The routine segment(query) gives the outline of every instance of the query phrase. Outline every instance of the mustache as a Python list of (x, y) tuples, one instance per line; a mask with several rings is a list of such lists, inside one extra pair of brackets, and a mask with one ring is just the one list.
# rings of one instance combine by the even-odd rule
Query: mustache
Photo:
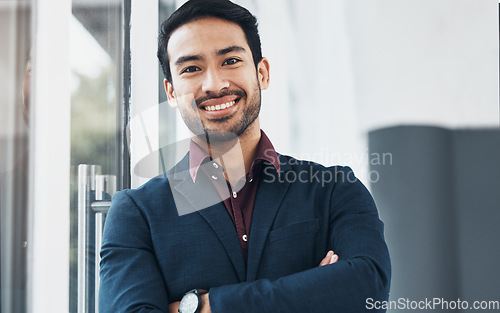
[(210, 92), (206, 95), (202, 97), (195, 99), (195, 103), (197, 107), (198, 106), (205, 101), (213, 99), (221, 98), (225, 96), (231, 95), (235, 95), (241, 98), (242, 98), (246, 99), (247, 95), (245, 91), (241, 90), (228, 90), (218, 93)]

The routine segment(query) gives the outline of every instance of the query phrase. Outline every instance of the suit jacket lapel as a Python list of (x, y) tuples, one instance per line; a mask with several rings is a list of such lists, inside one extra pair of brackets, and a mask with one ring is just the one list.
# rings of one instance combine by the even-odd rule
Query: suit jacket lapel
[(285, 172), (290, 169), (290, 165), (282, 162), (280, 172), (280, 177), (277, 176), (275, 171), (273, 171), (274, 175), (267, 175), (262, 172), (252, 217), (247, 265), (247, 281), (252, 281), (256, 279), (257, 274), (264, 247), (267, 241), (268, 234), (274, 221), (279, 208), (289, 187), (289, 184), (284, 177)]
[(219, 203), (218, 205), (202, 210), (198, 212), (210, 225), (219, 238), (222, 244), (226, 250), (232, 262), (241, 282), (245, 281), (246, 271), (245, 263), (243, 257), (236, 230), (232, 221), (223, 203)]
[[(171, 187), (179, 193), (182, 198), (175, 200), (179, 214), (182, 215), (196, 212), (202, 216), (210, 225), (218, 237), (228, 254), (241, 281), (245, 281), (246, 271), (242, 253), (235, 227), (220, 197), (210, 181), (202, 175), (199, 175), (195, 184), (189, 173), (189, 160), (186, 156), (179, 164), (174, 167), (172, 175), (169, 175), (171, 180)], [(174, 191), (174, 198), (179, 197)], [(184, 204), (189, 202), (189, 206)]]

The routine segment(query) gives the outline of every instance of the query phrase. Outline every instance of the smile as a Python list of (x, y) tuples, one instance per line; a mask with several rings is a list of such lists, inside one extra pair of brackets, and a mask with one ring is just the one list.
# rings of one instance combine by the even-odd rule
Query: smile
[(209, 111), (218, 111), (226, 109), (231, 107), (237, 102), (233, 100), (226, 103), (209, 106), (207, 106), (203, 107), (204, 110)]

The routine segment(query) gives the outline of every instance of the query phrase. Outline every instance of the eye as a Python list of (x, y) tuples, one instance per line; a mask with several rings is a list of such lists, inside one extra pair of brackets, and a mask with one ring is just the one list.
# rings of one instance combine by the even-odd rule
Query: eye
[(181, 72), (181, 74), (186, 73), (192, 73), (200, 70), (200, 68), (196, 66), (190, 66), (186, 68)]
[(223, 65), (233, 65), (239, 62), (241, 62), (241, 60), (234, 58), (230, 58), (228, 59), (225, 61), (224, 61)]

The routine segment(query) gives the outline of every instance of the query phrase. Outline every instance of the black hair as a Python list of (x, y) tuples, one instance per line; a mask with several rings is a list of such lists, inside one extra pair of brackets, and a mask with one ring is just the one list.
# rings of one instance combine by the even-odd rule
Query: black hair
[(256, 68), (262, 57), (261, 43), (258, 28), (257, 19), (246, 9), (228, 0), (189, 0), (172, 14), (167, 20), (162, 23), (159, 34), (157, 56), (160, 62), (165, 78), (172, 83), (172, 78), (167, 50), (168, 42), (173, 32), (184, 24), (204, 18), (211, 17), (219, 18), (227, 21), (235, 23), (240, 26), (245, 34), (247, 42), (250, 48)]

